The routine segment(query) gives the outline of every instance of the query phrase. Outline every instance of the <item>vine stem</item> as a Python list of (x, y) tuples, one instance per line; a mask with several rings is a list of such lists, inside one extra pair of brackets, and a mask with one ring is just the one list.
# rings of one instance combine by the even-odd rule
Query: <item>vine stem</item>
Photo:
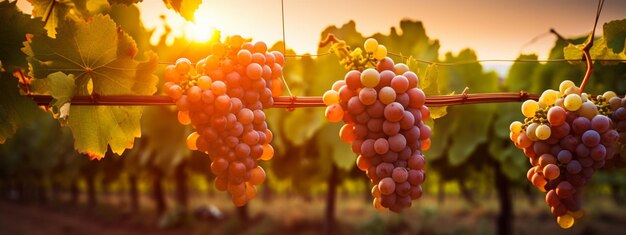
[[(427, 96), (425, 104), (430, 107), (435, 107), (459, 105), (486, 103), (520, 102), (530, 99), (537, 100), (540, 96), (536, 94), (530, 94), (524, 91), (519, 92), (481, 93), (470, 94), (468, 93), (453, 95), (439, 95)], [(70, 102), (74, 105), (101, 105), (124, 106), (143, 106), (166, 105), (175, 105), (175, 103), (169, 96), (74, 96)], [(326, 107), (320, 96), (281, 96), (274, 98), (274, 104), (271, 108), (284, 108), (288, 109), (310, 107)], [(47, 106), (53, 101), (53, 97), (46, 95), (29, 95), (37, 104)]]
[(583, 81), (581, 82), (580, 89), (581, 95), (590, 77), (593, 70), (593, 63), (590, 57), (590, 50), (593, 45), (594, 38), (598, 20), (604, 3), (604, 0), (599, 0), (598, 3), (595, 19), (594, 25), (592, 31), (588, 37), (584, 45), (583, 52), (584, 57), (586, 62), (587, 68)]
[[(583, 50), (583, 54), (586, 61), (587, 69), (583, 81), (581, 82), (580, 89), (581, 95), (592, 73), (593, 69), (593, 63), (591, 59), (590, 58), (589, 48), (592, 46), (588, 46), (590, 47)], [(593, 43), (589, 43), (590, 45)]]

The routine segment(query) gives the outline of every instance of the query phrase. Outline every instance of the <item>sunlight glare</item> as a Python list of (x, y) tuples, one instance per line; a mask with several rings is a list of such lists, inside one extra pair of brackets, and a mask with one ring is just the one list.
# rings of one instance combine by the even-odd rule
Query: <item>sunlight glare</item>
[(208, 13), (201, 8), (199, 8), (194, 14), (195, 22), (189, 22), (186, 28), (186, 36), (189, 40), (197, 42), (205, 42), (209, 41), (212, 37), (215, 30), (215, 26), (211, 18)]

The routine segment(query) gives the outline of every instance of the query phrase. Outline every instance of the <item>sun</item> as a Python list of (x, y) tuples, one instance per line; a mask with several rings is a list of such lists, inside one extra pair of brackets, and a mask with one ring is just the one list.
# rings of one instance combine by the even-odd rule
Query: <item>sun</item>
[(189, 22), (187, 25), (185, 35), (190, 41), (199, 42), (201, 43), (210, 41), (215, 31), (215, 26), (212, 19), (208, 13), (199, 8), (194, 14), (195, 22)]

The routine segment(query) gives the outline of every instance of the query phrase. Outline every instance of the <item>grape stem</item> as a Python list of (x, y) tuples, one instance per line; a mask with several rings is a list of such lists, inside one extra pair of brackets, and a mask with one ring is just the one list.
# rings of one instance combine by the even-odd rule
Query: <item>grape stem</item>
[[(456, 105), (486, 103), (521, 102), (530, 99), (537, 100), (540, 95), (534, 94), (530, 94), (525, 91), (519, 92), (482, 93), (470, 94), (465, 92), (461, 94), (451, 95), (439, 95), (427, 96), (425, 104), (430, 107), (436, 107)], [(71, 100), (71, 105), (95, 105), (130, 106), (176, 105), (175, 103), (169, 96), (74, 96)], [(271, 108), (284, 108), (288, 109), (310, 107), (326, 107), (320, 96), (281, 96), (274, 98), (274, 104)], [(53, 97), (46, 95), (27, 95), (31, 98), (39, 105), (48, 106), (53, 101)]]
[(585, 42), (583, 49), (583, 53), (585, 61), (586, 61), (587, 69), (585, 76), (580, 86), (580, 91), (582, 95), (582, 93), (590, 77), (593, 70), (593, 63), (590, 57), (590, 50), (593, 45), (594, 37), (596, 28), (600, 13), (601, 13), (604, 1), (605, 0), (599, 0), (598, 3), (595, 20), (593, 28), (586, 41)]
[(587, 68), (583, 81), (581, 82), (580, 89), (580, 90), (581, 95), (592, 73), (593, 69), (593, 63), (590, 57), (589, 49), (590, 49), (592, 44), (593, 44), (591, 40), (590, 43), (583, 50), (583, 54), (586, 62)]

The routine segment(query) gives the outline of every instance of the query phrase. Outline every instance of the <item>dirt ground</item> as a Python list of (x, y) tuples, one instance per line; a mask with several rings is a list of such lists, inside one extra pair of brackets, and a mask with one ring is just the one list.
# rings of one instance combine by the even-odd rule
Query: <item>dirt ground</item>
[[(323, 234), (324, 204), (323, 198), (305, 200), (300, 197), (288, 197), (267, 201), (260, 200), (252, 201), (249, 208), (251, 221), (243, 223), (238, 220), (232, 205), (222, 197), (197, 197), (190, 206), (191, 210), (204, 205), (215, 205), (224, 214), (221, 220), (204, 220), (196, 218), (192, 214), (181, 226), (170, 228), (159, 228), (161, 221), (150, 207), (151, 202), (147, 198), (143, 198), (142, 209), (138, 214), (131, 214), (119, 198), (100, 201), (100, 206), (94, 209), (89, 209), (83, 205), (75, 206), (62, 203), (50, 203), (45, 206), (39, 206), (35, 203), (27, 204), (4, 200), (0, 200), (0, 235), (29, 235), (33, 234), (56, 235), (68, 235), (79, 234), (100, 235), (150, 234), (165, 235), (192, 234), (196, 235), (227, 234)], [(484, 200), (479, 207), (470, 206), (462, 199), (450, 197), (443, 203), (438, 203), (436, 198), (422, 198), (409, 210), (399, 215), (392, 213), (375, 211), (360, 198), (350, 198), (338, 198), (337, 223), (334, 234), (494, 234), (497, 214), (497, 203), (493, 200)], [(514, 227), (514, 234), (622, 234), (626, 234), (626, 205), (617, 205), (609, 200), (597, 199), (591, 204), (585, 206), (589, 213), (570, 230), (560, 229), (543, 204), (530, 205), (524, 200), (516, 200), (514, 207), (515, 214)]]

